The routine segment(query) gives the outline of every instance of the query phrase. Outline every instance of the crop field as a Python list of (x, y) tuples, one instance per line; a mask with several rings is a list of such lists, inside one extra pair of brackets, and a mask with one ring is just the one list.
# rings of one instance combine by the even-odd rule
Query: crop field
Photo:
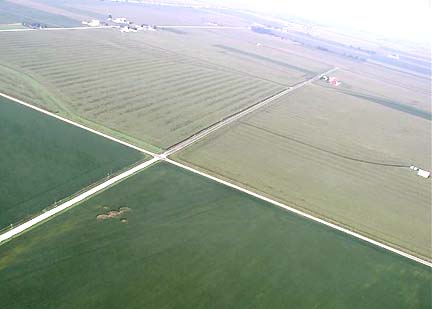
[[(424, 116), (431, 115), (432, 111), (431, 102), (431, 80), (404, 74), (404, 73), (387, 70), (383, 67), (379, 70), (374, 70), (375, 76), (365, 73), (368, 69), (368, 65), (360, 65), (348, 71), (339, 71), (334, 75), (342, 81), (341, 86), (337, 89), (348, 94), (368, 96), (374, 98), (391, 101), (397, 105), (401, 105), (417, 111), (417, 115), (423, 113)], [(386, 73), (387, 77), (381, 76), (379, 72)]]
[[(0, 63), (0, 86), (4, 92), (108, 133), (152, 150), (157, 151), (168, 147), (226, 116), (266, 98), (280, 91), (284, 86), (279, 83), (254, 76), (236, 69), (228, 63), (224, 66), (207, 62), (152, 45), (146, 43), (147, 38), (152, 36), (164, 37), (163, 32), (127, 34), (112, 30), (89, 30), (77, 32), (49, 31), (38, 31), (30, 33), (0, 33), (0, 45), (2, 56)], [(170, 37), (176, 37), (178, 41), (181, 35), (164, 33)]]
[(295, 207), (328, 219), (370, 236), (430, 259), (432, 254), (430, 250), (431, 238), (431, 185), (430, 180), (419, 177), (407, 167), (413, 164), (427, 170), (431, 170), (431, 158), (430, 120), (360, 98), (341, 93), (337, 90), (316, 85), (310, 85), (278, 100), (267, 107), (244, 118), (240, 121), (211, 135), (174, 156), (175, 159), (225, 178)]
[(392, 254), (323, 226), (298, 217), (252, 197), (165, 163), (160, 163), (149, 168), (24, 234), (20, 237), (0, 246), (0, 289), (2, 308), (22, 308), (34, 306), (49, 308), (69, 307), (114, 308), (194, 308), (201, 307), (224, 308), (286, 308), (292, 306), (296, 308), (427, 308), (431, 306), (430, 268)]
[[(365, 78), (373, 78), (376, 82), (380, 82), (389, 86), (393, 86), (401, 88), (402, 90), (415, 92), (421, 95), (431, 93), (431, 79), (421, 77), (379, 65), (371, 63), (365, 63), (351, 68), (351, 71), (357, 74), (359, 74)], [(381, 89), (376, 87), (375, 87), (374, 91)], [(400, 90), (399, 88), (398, 94)]]
[(0, 0), (0, 24), (20, 23), (24, 22), (29, 23), (38, 23), (46, 25), (50, 27), (66, 27), (79, 26), (81, 21), (60, 15), (32, 8), (22, 5), (14, 3), (4, 0)]
[[(106, 16), (115, 12), (116, 15), (124, 17), (137, 23), (155, 24), (164, 25), (208, 25), (207, 22), (217, 22), (224, 25), (235, 26), (249, 26), (251, 22), (225, 14), (218, 14), (207, 9), (203, 9), (188, 7), (152, 5), (143, 3), (139, 4), (133, 3), (109, 2), (100, 3), (99, 1), (81, 1), (68, 2), (66, 9), (70, 10), (71, 7)], [(57, 1), (50, 0), (50, 2)]]
[(0, 229), (30, 217), (38, 213), (55, 202), (65, 198), (87, 186), (107, 176), (108, 173), (113, 173), (144, 159), (144, 155), (139, 152), (86, 131), (8, 100), (0, 96), (0, 175), (1, 179), (0, 192)]
[[(145, 41), (149, 44), (204, 61), (226, 67), (264, 79), (286, 85), (292, 85), (330, 69), (332, 66), (324, 63), (317, 59), (305, 58), (309, 51), (303, 48), (300, 54), (279, 51), (283, 48), (290, 50), (292, 45), (279, 39), (258, 34), (246, 29), (227, 30), (211, 29), (196, 29), (180, 28), (183, 34), (165, 33), (169, 28), (160, 30), (164, 35), (147, 36)], [(131, 36), (131, 39), (139, 39), (139, 36)]]

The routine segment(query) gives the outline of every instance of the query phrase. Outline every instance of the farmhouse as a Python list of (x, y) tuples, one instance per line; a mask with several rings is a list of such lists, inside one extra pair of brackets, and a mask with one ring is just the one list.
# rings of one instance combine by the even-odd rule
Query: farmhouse
[(82, 24), (87, 25), (91, 27), (97, 27), (101, 25), (99, 20), (95, 19), (91, 20), (90, 22), (84, 21), (82, 21)]

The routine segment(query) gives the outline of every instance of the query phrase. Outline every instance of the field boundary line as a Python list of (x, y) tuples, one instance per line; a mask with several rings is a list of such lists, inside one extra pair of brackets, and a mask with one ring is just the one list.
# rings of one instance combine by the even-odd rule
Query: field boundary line
[(398, 249), (397, 249), (385, 244), (355, 232), (307, 213), (277, 201), (237, 185), (214, 176), (208, 174), (173, 160), (166, 158), (165, 161), (174, 165), (222, 184), (272, 204), (296, 214), (311, 220), (317, 222), (364, 241), (386, 250), (387, 250), (432, 268), (432, 263)]
[(268, 97), (267, 98), (240, 111), (226, 117), (219, 121), (196, 133), (182, 141), (172, 146), (162, 154), (166, 157), (171, 155), (189, 146), (205, 137), (215, 131), (257, 110), (269, 104), (275, 100), (302, 87), (315, 81), (319, 79), (321, 75), (325, 74), (329, 74), (339, 69), (335, 67), (306, 80), (297, 84)]
[(45, 220), (71, 207), (101, 191), (130, 176), (159, 161), (160, 159), (155, 157), (124, 172), (98, 185), (62, 204), (54, 208), (49, 210), (42, 214), (12, 229), (0, 235), (0, 244), (15, 237), (28, 229)]
[(17, 103), (44, 114), (50, 116), (67, 123), (80, 128), (108, 139), (121, 144), (128, 147), (149, 155), (153, 157), (157, 157), (158, 155), (154, 153), (126, 142), (114, 137), (96, 130), (63, 117), (55, 114), (44, 109), (25, 102), (19, 99), (13, 97), (4, 93), (0, 92), (0, 96), (4, 97)]

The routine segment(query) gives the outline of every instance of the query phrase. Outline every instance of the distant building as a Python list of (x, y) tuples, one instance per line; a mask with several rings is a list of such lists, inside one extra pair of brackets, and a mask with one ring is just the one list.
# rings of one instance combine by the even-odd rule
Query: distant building
[(342, 83), (335, 77), (329, 77), (328, 81), (331, 85), (336, 86), (338, 86)]
[(100, 21), (96, 19), (91, 20), (90, 22), (84, 21), (82, 21), (82, 24), (87, 25), (91, 27), (96, 27), (101, 25)]
[(116, 18), (112, 20), (114, 23), (121, 24), (127, 24), (129, 23), (127, 19), (122, 17), (118, 18)]
[(25, 22), (23, 22), (22, 25), (29, 28), (34, 29), (42, 29), (47, 28), (47, 26), (43, 24), (37, 23), (31, 23), (29, 24)]
[(329, 76), (327, 75), (321, 75), (320, 79), (328, 82), (329, 80)]
[(400, 58), (398, 54), (390, 54), (386, 57), (393, 59), (399, 60)]
[(94, 27), (100, 26), (100, 21), (96, 19), (91, 20), (88, 24), (89, 26)]
[(120, 32), (137, 32), (137, 29), (132, 27), (126, 26), (120, 28)]

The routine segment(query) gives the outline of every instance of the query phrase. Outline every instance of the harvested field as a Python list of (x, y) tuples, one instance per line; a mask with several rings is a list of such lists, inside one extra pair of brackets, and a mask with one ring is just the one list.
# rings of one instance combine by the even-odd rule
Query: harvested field
[[(165, 163), (159, 163), (117, 185), (10, 242), (0, 246), (0, 291), (3, 308), (22, 308), (37, 304), (42, 307), (99, 308), (135, 307), (140, 308), (189, 308), (204, 307), (227, 308), (286, 308), (290, 306), (297, 308), (427, 308), (431, 306), (430, 269), (295, 215), (234, 190)], [(107, 205), (114, 210), (118, 204), (133, 208), (133, 215), (126, 224), (119, 224), (112, 219), (100, 224), (93, 219), (103, 208), (99, 205)]]
[[(408, 76), (400, 73), (388, 71), (381, 72), (384, 68), (374, 71), (373, 75), (364, 72), (370, 69), (366, 66), (363, 65), (353, 68), (349, 71), (339, 71), (334, 75), (342, 81), (341, 86), (336, 89), (349, 94), (366, 96), (384, 101), (392, 102), (396, 105), (403, 106), (408, 110), (417, 111), (418, 115), (423, 114), (423, 117), (427, 117), (431, 118), (432, 108), (431, 98), (432, 94), (431, 87), (431, 81), (427, 79), (423, 79), (418, 77)], [(387, 79), (379, 74), (387, 73)]]
[(283, 86), (277, 83), (252, 76), (229, 67), (222, 67), (148, 44), (147, 36), (163, 36), (162, 32), (155, 33), (123, 34), (113, 30), (89, 30), (85, 32), (44, 32), (0, 34), (0, 47), (2, 51), (0, 71), (5, 78), (0, 78), (0, 85), (5, 92), (121, 138), (154, 151), (159, 151), (170, 146), (216, 121), (245, 107), (253, 104), (281, 90)]
[[(279, 49), (284, 47), (291, 51), (291, 44), (272, 37), (264, 36), (248, 30), (194, 29), (184, 28), (182, 35), (169, 33), (165, 35), (147, 36), (146, 42), (156, 47), (165, 49), (211, 64), (216, 65), (220, 68), (229, 69), (264, 80), (272, 81), (285, 86), (292, 85), (307, 79), (312, 76), (328, 70), (334, 66), (320, 62), (321, 58), (312, 59), (307, 57), (310, 51), (303, 48), (299, 54), (284, 52)], [(134, 40), (138, 40), (138, 36), (130, 36)]]
[(431, 259), (431, 180), (419, 177), (408, 168), (412, 164), (431, 171), (431, 121), (384, 106), (380, 104), (341, 93), (337, 90), (316, 85), (310, 85), (280, 99), (264, 109), (246, 117), (241, 121), (211, 135), (204, 140), (175, 155), (175, 159), (220, 176), (293, 206), (326, 218), (370, 236), (426, 258)]
[(52, 204), (73, 194), (110, 174), (114, 173), (145, 158), (141, 153), (61, 121), (0, 97), (0, 173), (1, 177), (0, 196), (0, 229), (36, 214)]

